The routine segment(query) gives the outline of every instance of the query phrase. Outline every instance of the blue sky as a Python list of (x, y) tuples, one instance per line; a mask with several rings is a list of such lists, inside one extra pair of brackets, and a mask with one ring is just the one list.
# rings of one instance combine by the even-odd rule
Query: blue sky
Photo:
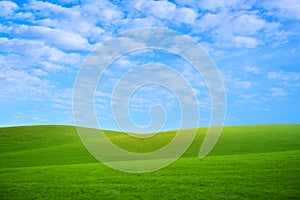
[[(226, 125), (283, 123), (300, 123), (300, 50), (300, 2), (296, 0), (258, 1), (235, 0), (221, 1), (195, 0), (180, 1), (148, 1), (144, 0), (124, 1), (89, 1), (85, 0), (37, 1), (16, 1), (0, 1), (0, 126), (8, 126), (34, 124), (74, 124), (72, 109), (72, 95), (75, 78), (84, 60), (97, 45), (110, 37), (124, 31), (136, 28), (151, 27), (168, 28), (187, 35), (204, 47), (220, 70), (226, 91), (227, 104)], [(167, 65), (178, 71), (190, 82), (197, 94), (200, 110), (200, 126), (207, 126), (210, 118), (210, 103), (209, 94), (201, 78), (196, 76), (191, 67), (183, 60), (169, 53), (149, 50), (125, 55), (111, 65), (96, 92), (96, 104), (97, 116), (105, 129), (117, 129), (112, 116), (110, 106), (111, 93), (115, 83), (122, 75), (134, 67), (151, 62), (155, 62)], [(133, 121), (137, 124), (143, 126), (149, 123), (148, 108), (157, 104), (163, 105), (168, 115), (165, 129), (177, 129), (180, 118), (178, 102), (169, 91), (156, 85), (143, 87), (133, 95), (129, 106)]]

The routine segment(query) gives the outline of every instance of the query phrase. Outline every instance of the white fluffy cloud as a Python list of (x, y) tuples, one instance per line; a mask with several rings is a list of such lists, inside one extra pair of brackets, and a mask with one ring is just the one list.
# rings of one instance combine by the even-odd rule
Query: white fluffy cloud
[(184, 7), (182, 8), (180, 8), (177, 10), (174, 18), (179, 22), (181, 22), (187, 24), (194, 24), (195, 21), (197, 17), (197, 14), (193, 9)]
[(171, 2), (165, 1), (149, 1), (139, 0), (141, 1), (137, 1), (134, 3), (134, 7), (141, 12), (149, 14), (163, 21), (168, 20), (168, 23), (173, 23), (177, 24), (178, 23), (193, 24), (195, 21), (197, 17), (197, 13), (192, 9), (187, 7), (179, 7), (175, 4)]
[(170, 19), (172, 18), (171, 13), (176, 10), (176, 5), (170, 2), (166, 1), (137, 1), (135, 4), (135, 8), (144, 12), (150, 13), (151, 14), (158, 18), (166, 19)]
[(87, 39), (77, 34), (70, 32), (65, 31), (61, 29), (45, 27), (43, 26), (16, 25), (13, 29), (14, 34), (19, 37), (33, 39), (40, 40), (51, 45), (53, 45), (61, 49), (68, 50), (90, 50), (91, 46), (87, 40)]
[(9, 1), (0, 1), (0, 16), (7, 17), (12, 15), (13, 13), (14, 15), (15, 10), (19, 9), (18, 8), (18, 5), (13, 2)]

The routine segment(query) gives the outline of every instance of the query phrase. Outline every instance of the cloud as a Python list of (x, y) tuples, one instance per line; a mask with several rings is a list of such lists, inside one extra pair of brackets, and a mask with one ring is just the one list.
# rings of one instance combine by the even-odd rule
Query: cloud
[(259, 74), (260, 73), (260, 69), (254, 66), (247, 66), (243, 68), (246, 72), (249, 72), (255, 74)]
[(248, 104), (251, 103), (263, 105), (262, 104), (268, 101), (268, 95), (261, 93), (254, 92), (254, 93), (243, 94), (239, 94), (237, 99), (236, 101), (237, 103), (241, 103), (245, 104), (244, 103)]
[[(57, 37), (57, 42), (60, 46), (62, 42), (58, 40), (60, 40), (58, 36), (64, 37), (67, 41), (65, 42), (73, 42), (75, 47), (68, 45), (66, 49), (73, 49), (78, 50), (78, 42), (86, 42), (95, 43), (102, 39), (104, 33), (105, 33), (104, 29), (99, 26), (99, 22), (104, 23), (103, 20), (107, 19), (106, 20), (111, 22), (111, 18), (106, 19), (109, 15), (118, 16), (115, 12), (111, 14), (107, 13), (114, 8), (112, 8), (102, 2), (102, 7), (97, 10), (97, 6), (85, 3), (76, 6), (66, 7), (48, 2), (38, 1), (30, 1), (27, 3), (23, 4), (18, 11), (13, 15), (8, 18), (14, 22), (9, 24), (10, 26), (17, 27), (23, 25), (32, 26), (33, 31), (41, 32), (42, 27), (45, 31), (48, 27), (49, 34), (55, 34), (55, 37)], [(17, 19), (24, 21), (18, 25), (18, 21), (13, 21)], [(19, 35), (15, 33), (17, 37), (23, 37), (23, 35)], [(46, 36), (45, 39), (49, 40), (49, 36)], [(93, 10), (93, 12), (90, 11), (90, 6)], [(100, 10), (103, 12), (98, 12)], [(102, 16), (98, 16), (101, 14)], [(57, 43), (53, 43), (54, 45)]]
[[(103, 41), (109, 36), (131, 28), (154, 27), (170, 28), (187, 34), (209, 48), (220, 67), (232, 66), (232, 75), (225, 81), (227, 88), (229, 104), (239, 100), (243, 103), (251, 103), (264, 105), (271, 100), (282, 99), (278, 97), (293, 96), (292, 92), (298, 91), (300, 75), (296, 67), (292, 69), (296, 72), (276, 71), (271, 71), (265, 76), (252, 76), (260, 74), (265, 71), (259, 66), (265, 66), (269, 68), (280, 59), (270, 53), (278, 55), (287, 50), (282, 44), (286, 42), (293, 53), (289, 58), (297, 60), (296, 46), (298, 39), (299, 1), (292, 0), (287, 3), (283, 0), (271, 1), (222, 0), (218, 1), (202, 0), (149, 1), (145, 0), (123, 1), (111, 1), (70, 0), (48, 1), (32, 0), (17, 4), (12, 1), (0, 1), (0, 47), (0, 88), (1, 102), (16, 101), (21, 104), (22, 100), (39, 101), (48, 105), (56, 111), (70, 112), (72, 93), (70, 89), (76, 75), (75, 71), (80, 65), (83, 59), (96, 44)], [(103, 84), (102, 93), (96, 96), (97, 106), (100, 111), (100, 117), (108, 113), (111, 97), (110, 90), (126, 70), (130, 70), (138, 64), (149, 62), (156, 62), (160, 59), (174, 68), (193, 86), (192, 90), (197, 96), (198, 104), (203, 107), (209, 107), (210, 98), (205, 84), (195, 71), (190, 70), (188, 66), (169, 58), (156, 56), (136, 57), (125, 56), (115, 61), (114, 65), (106, 71), (106, 79), (102, 79)], [(152, 87), (144, 87), (131, 100), (133, 110), (140, 113), (144, 111), (153, 104), (159, 104), (172, 109), (176, 106), (176, 98), (162, 88)], [(161, 80), (171, 80), (166, 83), (183, 93), (183, 102), (187, 104), (190, 100), (184, 92), (179, 80), (175, 79), (167, 73), (157, 71), (155, 75)], [(142, 43), (136, 44), (131, 41), (124, 41), (124, 46), (116, 50), (117, 43), (107, 47), (108, 53), (102, 56), (104, 61), (113, 58), (116, 51), (129, 48), (128, 43), (133, 48), (137, 47), (144, 48)], [(262, 59), (253, 58), (261, 52), (267, 53)], [(180, 41), (176, 48), (181, 49), (186, 41)], [(243, 77), (246, 73), (250, 74), (251, 80)], [(39, 113), (40, 103), (36, 103), (36, 109)], [(241, 66), (242, 70), (235, 70), (234, 66)], [(194, 56), (198, 52), (187, 52)], [(132, 84), (139, 80), (132, 78)], [(242, 64), (249, 63), (249, 67)], [(275, 82), (277, 85), (268, 85)]]
[(66, 110), (71, 111), (72, 107), (72, 97), (73, 89), (67, 88), (66, 89), (62, 89), (58, 90), (57, 91), (52, 93), (52, 97), (50, 97), (52, 101), (52, 106)]
[(97, 1), (83, 0), (82, 3), (81, 9), (80, 11), (85, 14), (84, 18), (91, 20), (94, 24), (101, 23), (102, 26), (107, 27), (114, 25), (118, 25), (123, 22), (124, 15), (123, 10), (122, 12), (123, 7), (118, 6), (107, 0)]
[(205, 10), (207, 9), (213, 12), (204, 12), (204, 15), (198, 19), (195, 23), (196, 25), (192, 31), (195, 34), (204, 34), (205, 38), (208, 38), (212, 41), (217, 41), (214, 44), (214, 48), (230, 47), (241, 48), (255, 48), (260, 45), (267, 43), (276, 38), (277, 40), (282, 39), (278, 34), (278, 31), (281, 26), (278, 22), (270, 21), (266, 19), (256, 10), (249, 10), (249, 7), (241, 5), (240, 2), (236, 1), (222, 2), (224, 1), (212, 1), (212, 3), (205, 4), (201, 4), (200, 9)]
[(201, 0), (198, 4), (199, 8), (200, 8), (203, 10), (207, 10), (216, 12), (217, 11), (220, 9), (222, 10), (226, 9), (237, 8), (249, 8), (249, 6), (246, 1), (234, 0), (221, 0), (215, 1), (205, 0)]
[(58, 71), (64, 69), (64, 67), (58, 64), (57, 64), (51, 62), (43, 61), (39, 64), (47, 71)]
[(91, 49), (91, 45), (89, 43), (86, 38), (81, 37), (80, 35), (65, 31), (61, 29), (45, 27), (43, 26), (18, 25), (14, 27), (13, 31), (15, 35), (24, 38), (40, 40), (50, 45), (54, 45), (59, 48), (61, 49), (68, 50), (89, 50)]
[(13, 15), (16, 9), (17, 10), (19, 8), (18, 5), (11, 1), (0, 1), (0, 17), (8, 17)]
[(235, 36), (234, 38), (233, 36), (233, 41), (237, 48), (238, 47), (255, 48), (262, 42), (259, 41), (255, 38), (251, 37), (239, 36)]
[(166, 1), (137, 1), (134, 6), (135, 6), (135, 8), (141, 11), (149, 13), (158, 18), (165, 19), (171, 19), (172, 17), (171, 13), (176, 9), (176, 5), (170, 2)]
[(58, 0), (59, 4), (78, 4), (80, 1), (81, 0)]
[(30, 82), (37, 85), (42, 83), (42, 80), (37, 77), (31, 75), (24, 71), (10, 70), (5, 70), (1, 69), (1, 79), (8, 82), (17, 84), (18, 82), (27, 83), (25, 82)]
[(231, 73), (230, 71), (228, 72), (223, 74), (223, 79), (226, 89), (226, 91), (232, 95), (240, 95), (241, 91), (241, 89), (246, 90), (246, 89), (248, 90), (249, 89), (254, 85), (252, 81), (248, 80), (244, 80), (239, 77), (236, 77), (236, 75)]
[(41, 69), (33, 69), (32, 71), (33, 75), (37, 76), (38, 77), (44, 76), (48, 74), (43, 70)]
[(136, 9), (144, 13), (150, 14), (151, 15), (161, 20), (166, 21), (167, 19), (168, 23), (169, 23), (182, 24), (180, 23), (190, 24), (194, 24), (195, 21), (197, 17), (197, 13), (192, 9), (187, 7), (179, 7), (175, 4), (171, 2), (165, 1), (146, 1), (142, 0), (140, 1), (136, 1), (133, 5)]
[(253, 84), (249, 81), (236, 81), (235, 84), (236, 87), (244, 89), (249, 89), (252, 85)]
[(293, 19), (300, 20), (300, 11), (299, 13), (300, 7), (300, 1), (298, 0), (291, 0), (287, 1), (283, 0), (277, 0), (275, 1), (271, 0), (268, 0), (264, 1), (259, 1), (259, 4), (270, 12), (270, 14), (274, 14), (280, 17), (282, 17), (288, 19)]
[(271, 96), (278, 97), (287, 96), (287, 93), (281, 88), (272, 88), (270, 89), (271, 95)]
[(176, 13), (175, 11), (175, 15), (174, 17), (178, 22), (188, 24), (194, 24), (195, 21), (197, 17), (197, 14), (193, 9), (184, 7), (182, 8), (177, 9)]
[(138, 61), (134, 61), (130, 59), (130, 57), (124, 55), (124, 56), (121, 57), (114, 62), (114, 65), (118, 68), (131, 68), (137, 66), (139, 62)]
[(46, 92), (50, 87), (50, 86), (47, 80), (43, 80), (38, 77), (23, 70), (6, 69), (0, 68), (0, 88), (1, 86), (0, 96), (2, 100), (8, 100), (15, 101), (27, 99), (33, 99), (38, 97), (39, 96), (44, 96), (40, 94), (44, 94), (48, 93)]
[(269, 72), (267, 75), (268, 78), (271, 79), (278, 79), (284, 81), (293, 81), (300, 80), (300, 73), (292, 72), (276, 71), (272, 71), (274, 72)]
[(278, 28), (279, 26), (279, 24), (274, 22), (272, 23), (268, 22), (265, 20), (259, 17), (256, 13), (250, 13), (252, 12), (243, 14), (244, 13), (237, 17), (238, 18), (233, 19), (232, 24), (233, 26), (231, 27), (235, 34), (250, 35), (254, 35), (258, 33), (259, 31), (264, 30), (274, 30)]
[(262, 30), (270, 31), (274, 29), (278, 28), (279, 24), (274, 22), (268, 22), (264, 19), (263, 19), (254, 12), (236, 11), (224, 11), (226, 12), (222, 12), (214, 14), (206, 13), (200, 20), (200, 22), (203, 22), (204, 28), (212, 28), (216, 26), (217, 30), (222, 30), (224, 34), (226, 34), (226, 30), (231, 35), (248, 35), (248, 36), (257, 34), (258, 33)]
[(252, 93), (254, 94), (243, 94), (239, 96), (246, 100), (251, 100), (258, 99), (259, 96), (261, 96), (257, 93)]
[[(32, 40), (28, 39), (19, 39), (15, 38), (11, 39), (0, 37), (0, 43), (2, 47), (1, 52), (7, 55), (0, 58), (1, 63), (8, 68), (22, 68), (39, 67), (35, 65), (44, 66), (46, 71), (52, 71), (49, 69), (64, 69), (73, 68), (77, 67), (80, 63), (82, 59), (82, 55), (75, 53), (68, 53), (49, 46), (45, 44), (41, 41)], [(43, 65), (43, 64), (47, 63), (49, 64)], [(54, 65), (51, 68), (50, 65)], [(54, 67), (55, 64), (57, 67)]]
[[(39, 25), (53, 28), (62, 29), (66, 31), (75, 33), (80, 35), (83, 37), (87, 38), (93, 42), (97, 41), (99, 37), (100, 39), (101, 34), (105, 32), (102, 28), (98, 27), (91, 23), (77, 18), (72, 18), (74, 19), (66, 19), (62, 20), (52, 19), (44, 19), (36, 21), (35, 23)], [(76, 26), (72, 25), (72, 24), (76, 23)]]
[(125, 30), (123, 29), (127, 30), (139, 28), (150, 27), (158, 27), (162, 28), (166, 27), (165, 24), (158, 19), (152, 16), (148, 16), (146, 17), (138, 18), (128, 19), (128, 22), (125, 23), (123, 27), (120, 28), (121, 31)]
[(26, 4), (24, 5), (24, 9), (27, 10), (29, 10), (35, 13), (36, 16), (43, 17), (50, 17), (51, 19), (51, 15), (56, 14), (72, 15), (71, 10), (72, 9), (69, 9), (60, 5), (44, 1), (38, 1), (34, 0), (36, 1), (30, 1)]

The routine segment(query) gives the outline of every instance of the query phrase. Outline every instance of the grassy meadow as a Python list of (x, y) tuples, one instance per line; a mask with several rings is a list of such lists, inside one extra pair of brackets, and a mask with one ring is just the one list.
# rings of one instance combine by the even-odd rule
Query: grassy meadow
[[(181, 158), (169, 166), (161, 170), (149, 173), (139, 174), (132, 174), (116, 171), (100, 163), (89, 154), (79, 139), (75, 127), (67, 126), (40, 126), (6, 127), (0, 128), (0, 199), (300, 199), (300, 125), (260, 125), (256, 126), (245, 126), (225, 127), (217, 144), (211, 153), (204, 160), (197, 157), (206, 129), (201, 127), (194, 142)], [(135, 152), (149, 152), (164, 146), (174, 137), (175, 131), (163, 132), (146, 139), (130, 137), (123, 133), (106, 131), (107, 136), (117, 145), (127, 150)]]

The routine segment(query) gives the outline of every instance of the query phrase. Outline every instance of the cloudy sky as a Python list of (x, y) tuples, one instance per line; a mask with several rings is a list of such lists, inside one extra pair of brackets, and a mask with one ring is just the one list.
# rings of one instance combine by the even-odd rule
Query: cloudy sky
[[(300, 123), (300, 11), (300, 2), (296, 0), (255, 0), (232, 0), (222, 1), (196, 0), (152, 1), (146, 0), (120, 1), (116, 0), (108, 1), (77, 0), (27, 1), (16, 0), (12, 1), (0, 1), (0, 126), (36, 124), (74, 124), (72, 109), (72, 98), (74, 81), (83, 62), (96, 45), (121, 32), (137, 28), (150, 27), (168, 28), (189, 36), (206, 50), (220, 71), (226, 91), (227, 105), (226, 125), (281, 123)], [(137, 52), (124, 56), (114, 62), (106, 73), (96, 92), (96, 103), (97, 117), (105, 129), (116, 129), (110, 107), (112, 91), (117, 81), (133, 67), (152, 62), (164, 64), (176, 70), (190, 82), (197, 96), (200, 109), (200, 126), (207, 126), (210, 118), (210, 103), (209, 94), (201, 78), (196, 76), (191, 66), (180, 58), (165, 52), (150, 50)], [(179, 104), (170, 91), (156, 85), (141, 88), (133, 95), (129, 106), (131, 115), (136, 124), (143, 126), (149, 123), (148, 108), (158, 104), (163, 106), (168, 115), (168, 123), (164, 129), (177, 129), (180, 118)]]

